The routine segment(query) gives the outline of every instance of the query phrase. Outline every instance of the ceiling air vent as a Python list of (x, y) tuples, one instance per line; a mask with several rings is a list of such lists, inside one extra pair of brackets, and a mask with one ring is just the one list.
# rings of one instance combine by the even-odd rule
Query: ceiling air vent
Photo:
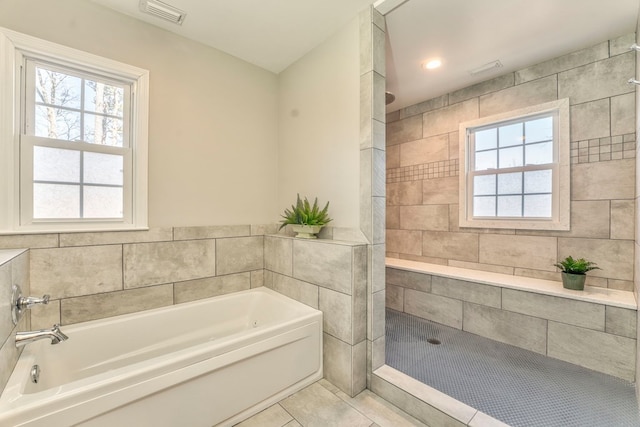
[(186, 12), (185, 12), (165, 3), (155, 0), (139, 0), (139, 9), (143, 12), (160, 18), (178, 25), (182, 24), (186, 16)]

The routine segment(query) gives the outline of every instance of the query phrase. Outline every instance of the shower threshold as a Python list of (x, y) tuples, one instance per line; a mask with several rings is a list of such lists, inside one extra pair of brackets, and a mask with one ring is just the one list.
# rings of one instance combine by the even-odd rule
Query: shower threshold
[(461, 402), (514, 427), (565, 427), (640, 426), (634, 383), (513, 346), (501, 343), (404, 313), (386, 309), (386, 364), (395, 369)]

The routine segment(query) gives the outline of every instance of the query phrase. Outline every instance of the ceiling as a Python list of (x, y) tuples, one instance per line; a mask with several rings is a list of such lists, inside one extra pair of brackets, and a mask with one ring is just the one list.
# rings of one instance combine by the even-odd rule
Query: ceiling
[[(378, 0), (375, 4), (387, 17), (387, 89), (395, 94), (396, 100), (386, 108), (389, 112), (513, 71), (635, 31), (639, 0)], [(306, 0), (163, 0), (188, 13), (182, 27), (138, 11), (138, 0), (92, 0), (97, 3), (218, 49), (278, 74), (350, 21), (373, 0), (324, 0), (313, 2)], [(468, 71), (498, 59), (504, 66), (472, 76)], [(444, 65), (435, 70), (428, 71), (421, 68), (422, 62), (436, 57), (441, 58)]]

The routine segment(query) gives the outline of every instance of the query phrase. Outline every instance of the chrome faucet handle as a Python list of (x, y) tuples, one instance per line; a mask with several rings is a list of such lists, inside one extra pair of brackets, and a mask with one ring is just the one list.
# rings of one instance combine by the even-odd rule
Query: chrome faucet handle
[(42, 298), (30, 297), (19, 297), (16, 303), (16, 305), (20, 310), (29, 309), (35, 305), (43, 304), (45, 305), (49, 303), (50, 295), (46, 293)]

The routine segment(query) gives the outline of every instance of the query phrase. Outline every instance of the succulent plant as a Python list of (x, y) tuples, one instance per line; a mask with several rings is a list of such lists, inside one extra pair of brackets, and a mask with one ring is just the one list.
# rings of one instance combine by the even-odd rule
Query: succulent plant
[(327, 202), (323, 209), (319, 209), (317, 197), (316, 197), (312, 206), (306, 197), (302, 201), (298, 193), (296, 205), (292, 205), (290, 209), (286, 208), (282, 217), (280, 229), (289, 224), (312, 225), (323, 226), (332, 220), (328, 215), (329, 202)]

